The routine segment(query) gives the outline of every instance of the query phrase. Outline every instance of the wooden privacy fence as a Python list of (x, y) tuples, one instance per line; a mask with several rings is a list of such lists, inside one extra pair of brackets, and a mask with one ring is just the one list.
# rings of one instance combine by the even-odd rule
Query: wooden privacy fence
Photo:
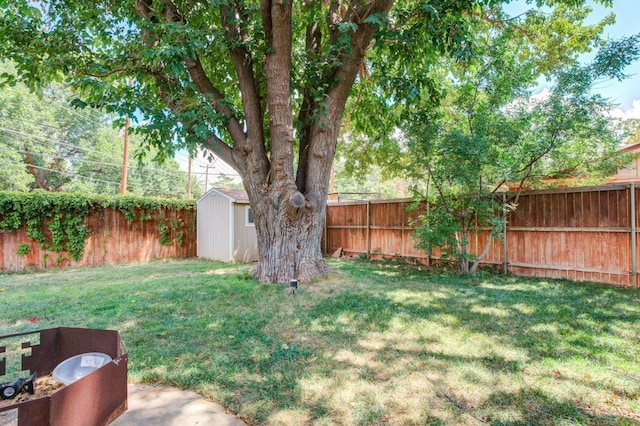
[[(494, 240), (483, 264), (497, 266), (517, 275), (571, 279), (577, 281), (594, 281), (626, 286), (638, 286), (637, 268), (638, 260), (637, 239), (638, 225), (638, 188), (633, 184), (523, 192), (520, 196), (517, 209), (509, 214), (504, 241)], [(427, 265), (439, 260), (438, 252), (429, 253), (415, 248), (416, 240), (411, 236), (415, 229), (414, 221), (423, 210), (406, 211), (412, 200), (385, 200), (381, 201), (345, 202), (328, 204), (324, 243), (325, 253), (331, 253), (341, 247), (347, 255), (365, 255), (369, 257), (398, 257), (414, 259)], [(470, 243), (470, 251), (477, 255), (483, 250), (489, 234), (488, 230), (474, 234)]]
[[(90, 232), (85, 244), (84, 256), (76, 262), (66, 254), (53, 252), (41, 249), (36, 243), (28, 238), (24, 227), (13, 232), (0, 232), (0, 271), (15, 271), (27, 268), (45, 268), (55, 266), (93, 266), (103, 264), (114, 264), (168, 258), (187, 258), (196, 256), (196, 211), (192, 209), (159, 209), (142, 219), (140, 210), (136, 212), (137, 219), (129, 222), (121, 211), (111, 208), (89, 212), (84, 222)], [(30, 245), (30, 251), (25, 255), (18, 254), (18, 247), (22, 244)]]

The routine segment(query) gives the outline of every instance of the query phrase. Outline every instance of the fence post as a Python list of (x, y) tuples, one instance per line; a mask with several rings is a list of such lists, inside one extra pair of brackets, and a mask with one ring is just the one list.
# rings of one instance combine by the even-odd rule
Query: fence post
[(503, 266), (505, 276), (508, 272), (508, 263), (507, 254), (508, 250), (507, 237), (507, 229), (508, 223), (507, 218), (506, 199), (506, 195), (507, 194), (503, 193), (503, 212), (505, 219), (503, 234)]
[(635, 194), (635, 184), (632, 182), (630, 185), (630, 203), (631, 236), (632, 278), (633, 283), (634, 287), (638, 288), (637, 273), (637, 259), (636, 232), (636, 217)]
[(324, 229), (324, 254), (327, 255), (328, 253), (328, 217), (329, 213), (328, 206), (328, 202), (325, 206), (325, 210)]
[(367, 258), (370, 258), (371, 254), (371, 238), (370, 217), (370, 204), (371, 204), (370, 200), (367, 200), (366, 209), (366, 227), (367, 249)]
[[(426, 250), (427, 252), (427, 266), (431, 268), (432, 246), (430, 242), (429, 242)], [(425, 205), (426, 213), (425, 217), (428, 218), (430, 206), (427, 196), (426, 202), (425, 200), (426, 207)]]

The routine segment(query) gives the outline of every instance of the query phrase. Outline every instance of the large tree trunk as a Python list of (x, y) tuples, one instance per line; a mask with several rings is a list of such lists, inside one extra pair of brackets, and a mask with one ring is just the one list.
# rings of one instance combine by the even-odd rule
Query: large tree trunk
[[(329, 19), (344, 19), (358, 21), (357, 30), (350, 34), (350, 47), (339, 54), (340, 65), (325, 75), (328, 87), (325, 95), (320, 102), (312, 93), (313, 83), (305, 88), (303, 110), (300, 116), (306, 128), (299, 132), (298, 170), (294, 171), (294, 156), (295, 136), (290, 83), (292, 43), (292, 2), (281, 0), (261, 0), (261, 9), (266, 42), (270, 49), (264, 60), (266, 79), (270, 142), (269, 170), (267, 176), (263, 175), (260, 167), (246, 167), (243, 180), (254, 209), (258, 239), (259, 263), (254, 273), (260, 282), (286, 282), (292, 279), (306, 281), (331, 271), (322, 258), (321, 243), (330, 173), (345, 104), (375, 30), (375, 26), (363, 22), (371, 13), (387, 13), (393, 0), (379, 0), (345, 12), (344, 18), (335, 10)], [(306, 43), (307, 54), (312, 55), (320, 45), (319, 34), (308, 28)], [(330, 38), (335, 46), (342, 35), (336, 24), (332, 28)], [(332, 8), (338, 7), (338, 2), (334, 2)]]
[(327, 273), (331, 271), (324, 261), (321, 251), (321, 241), (324, 227), (325, 209), (320, 206), (313, 206), (298, 208), (294, 207), (289, 200), (281, 200), (275, 203), (273, 201), (278, 195), (263, 196), (260, 208), (254, 210), (259, 214), (255, 219), (257, 228), (259, 255), (259, 262), (254, 273), (259, 282), (272, 282), (281, 283), (296, 279), (302, 282)]
[(289, 179), (276, 180), (260, 185), (255, 185), (256, 177), (245, 179), (245, 186), (252, 204), (258, 241), (259, 261), (254, 273), (259, 282), (285, 283), (292, 279), (304, 282), (333, 271), (324, 261), (321, 249), (321, 241), (323, 236), (330, 171), (340, 122), (340, 110), (337, 115), (331, 118), (322, 132), (317, 132), (308, 146), (313, 162), (309, 162), (303, 179), (296, 183)]

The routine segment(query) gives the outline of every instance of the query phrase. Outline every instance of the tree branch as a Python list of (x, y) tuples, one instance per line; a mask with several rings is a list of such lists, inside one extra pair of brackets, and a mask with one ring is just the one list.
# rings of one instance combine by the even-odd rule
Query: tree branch
[(265, 58), (265, 68), (267, 83), (267, 102), (269, 113), (271, 144), (271, 174), (272, 180), (279, 188), (279, 193), (292, 194), (299, 191), (295, 183), (293, 169), (293, 154), (294, 134), (290, 84), (292, 43), (292, 11), (293, 3), (289, 0), (261, 0), (262, 17), (266, 35), (266, 42), (269, 49)]
[(501, 19), (493, 18), (489, 16), (485, 13), (481, 13), (476, 11), (472, 11), (471, 15), (480, 19), (486, 22), (501, 28), (508, 25), (514, 28), (519, 32), (525, 36), (529, 41), (534, 41), (534, 36), (521, 26), (513, 23), (515, 21), (523, 14), (507, 19)]
[[(304, 89), (302, 104), (298, 116), (298, 121), (302, 126), (302, 133), (299, 139), (300, 146), (298, 152), (298, 167), (296, 175), (296, 185), (302, 193), (306, 192), (306, 179), (308, 167), (309, 155), (309, 147), (312, 134), (313, 124), (313, 116), (317, 113), (318, 105), (313, 98), (311, 85), (307, 85)], [(307, 61), (310, 64), (319, 59), (321, 55), (322, 41), (322, 33), (317, 23), (310, 23), (306, 29), (305, 46)], [(306, 0), (305, 6), (310, 6), (310, 1)]]
[[(364, 23), (367, 17), (377, 13), (385, 16), (393, 4), (393, 0), (373, 0), (356, 9), (342, 9), (338, 1), (332, 1), (327, 19), (330, 25), (330, 42), (332, 46), (339, 47), (338, 41), (343, 35), (339, 29), (338, 23), (352, 22), (356, 24), (356, 30), (350, 33), (349, 45), (342, 48), (335, 53), (335, 66), (329, 69), (322, 81), (329, 84), (324, 99), (324, 110), (325, 114), (319, 115), (314, 124), (309, 146), (309, 174), (315, 176), (330, 176), (331, 161), (325, 161), (327, 156), (333, 158), (345, 106), (355, 79), (363, 63), (366, 52), (369, 48), (377, 27), (372, 23)], [(308, 192), (315, 192), (320, 197), (327, 197), (322, 194), (323, 189), (317, 181), (311, 188), (308, 182), (306, 188)]]
[(233, 155), (233, 149), (226, 144), (223, 140), (212, 134), (211, 137), (203, 141), (201, 144), (209, 150), (213, 152), (226, 163), (233, 167), (237, 171), (242, 174), (243, 170), (237, 166), (235, 159)]
[(441, 187), (436, 179), (430, 166), (427, 166), (427, 171), (437, 190), (439, 196), (443, 206), (447, 212), (449, 214), (455, 217), (458, 215), (450, 206), (445, 197)]
[[(187, 71), (196, 89), (207, 101), (215, 112), (226, 118), (225, 126), (233, 142), (233, 148), (214, 135), (201, 143), (213, 150), (243, 175), (250, 168), (254, 170), (261, 170), (264, 177), (268, 169), (268, 160), (265, 149), (262, 121), (263, 112), (260, 106), (260, 99), (253, 73), (251, 57), (241, 44), (242, 35), (247, 33), (235, 23), (239, 21), (234, 18), (236, 13), (243, 17), (244, 13), (240, 6), (222, 5), (220, 9), (224, 29), (236, 47), (231, 49), (230, 55), (237, 73), (245, 114), (247, 132), (232, 110), (224, 101), (227, 97), (211, 83), (195, 49), (191, 55), (184, 55), (183, 60)], [(173, 1), (160, 0), (160, 8), (152, 9), (153, 0), (136, 0), (136, 10), (140, 16), (147, 19), (152, 23), (158, 23), (158, 16), (162, 16), (167, 22), (186, 24), (186, 20)], [(163, 65), (158, 69), (147, 69), (147, 73), (153, 76), (160, 96), (174, 113), (184, 112), (186, 108), (179, 100), (169, 94), (163, 87), (168, 87), (178, 91), (184, 90), (179, 83), (166, 78), (162, 73)], [(252, 167), (245, 161), (238, 162), (238, 157), (233, 154), (235, 148), (253, 158)], [(149, 44), (155, 42), (153, 32), (145, 29)], [(182, 123), (191, 131), (192, 123)], [(189, 43), (188, 39), (182, 42)]]
[(222, 102), (226, 97), (218, 90), (214, 87), (207, 75), (197, 55), (192, 59), (184, 56), (185, 64), (193, 82), (200, 93), (208, 99), (210, 104), (216, 112), (224, 116), (227, 120), (225, 125), (235, 145), (240, 145), (245, 141), (246, 137), (242, 126), (231, 109)]
[[(215, 88), (206, 74), (197, 53), (194, 54), (192, 58), (185, 55), (183, 59), (188, 72), (194, 84), (198, 90), (208, 101), (216, 112), (222, 115), (227, 119), (226, 126), (234, 143), (241, 143), (245, 138), (244, 132), (241, 125), (230, 108), (221, 102), (225, 97), (220, 90)], [(140, 16), (150, 20), (154, 24), (157, 20), (156, 15), (160, 14), (163, 10), (152, 9), (153, 0), (137, 0), (136, 5), (136, 10)], [(164, 7), (164, 17), (167, 22), (186, 24), (183, 14), (178, 10), (174, 2), (170, 1), (168, 2), (162, 2)], [(156, 78), (158, 73), (151, 69), (151, 72)], [(152, 32), (147, 32), (147, 37), (153, 37)], [(164, 79), (165, 83), (169, 83), (169, 80)], [(174, 88), (180, 87), (174, 83)], [(182, 42), (188, 42), (186, 39)]]
[(546, 148), (544, 149), (538, 154), (530, 158), (529, 162), (525, 166), (520, 169), (515, 172), (517, 173), (521, 173), (529, 169), (530, 170), (536, 162), (540, 160), (543, 156), (547, 154), (556, 146), (556, 142), (558, 138), (558, 132), (556, 129), (551, 136), (550, 141)]
[(123, 72), (130, 71), (130, 68), (126, 67), (117, 67), (119, 68), (115, 68), (110, 71), (106, 73), (101, 74), (97, 74), (88, 72), (85, 74), (90, 77), (101, 78), (105, 78), (110, 76), (116, 74)]
[(488, 255), (493, 239), (493, 230), (488, 237), (484, 248), (482, 252), (474, 261), (469, 271), (472, 275), (475, 273), (481, 261)]
[(231, 45), (230, 50), (230, 56), (238, 77), (238, 83), (242, 99), (247, 131), (247, 140), (242, 143), (244, 149), (253, 150), (262, 157), (262, 161), (268, 162), (264, 145), (265, 137), (264, 137), (262, 101), (253, 69), (253, 59), (250, 53), (244, 46), (244, 40), (248, 37), (244, 23), (249, 21), (247, 14), (242, 5), (235, 2), (222, 2), (220, 9), (223, 27)]

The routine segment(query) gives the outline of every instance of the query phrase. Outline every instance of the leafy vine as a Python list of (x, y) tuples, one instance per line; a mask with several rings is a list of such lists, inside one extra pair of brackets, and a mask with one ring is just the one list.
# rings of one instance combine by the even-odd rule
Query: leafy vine
[[(137, 214), (139, 221), (151, 220), (152, 211), (177, 210), (195, 210), (195, 202), (186, 200), (167, 200), (128, 196), (110, 197), (88, 197), (80, 194), (56, 193), (37, 190), (30, 193), (0, 192), (0, 232), (13, 232), (24, 227), (28, 238), (36, 242), (40, 248), (58, 253), (67, 253), (71, 259), (80, 260), (84, 254), (85, 242), (91, 231), (87, 228), (85, 219), (91, 212), (110, 208), (120, 211), (129, 223), (135, 222)], [(173, 238), (182, 246), (182, 228), (185, 224), (172, 219), (168, 224), (162, 214), (158, 225), (160, 244), (171, 245)], [(20, 251), (25, 256), (28, 252), (24, 246)]]
[(182, 246), (184, 233), (183, 229), (186, 223), (178, 219), (172, 219), (168, 222), (165, 215), (161, 213), (157, 226), (159, 231), (160, 239), (160, 244), (166, 246), (172, 246), (174, 239), (178, 246)]

